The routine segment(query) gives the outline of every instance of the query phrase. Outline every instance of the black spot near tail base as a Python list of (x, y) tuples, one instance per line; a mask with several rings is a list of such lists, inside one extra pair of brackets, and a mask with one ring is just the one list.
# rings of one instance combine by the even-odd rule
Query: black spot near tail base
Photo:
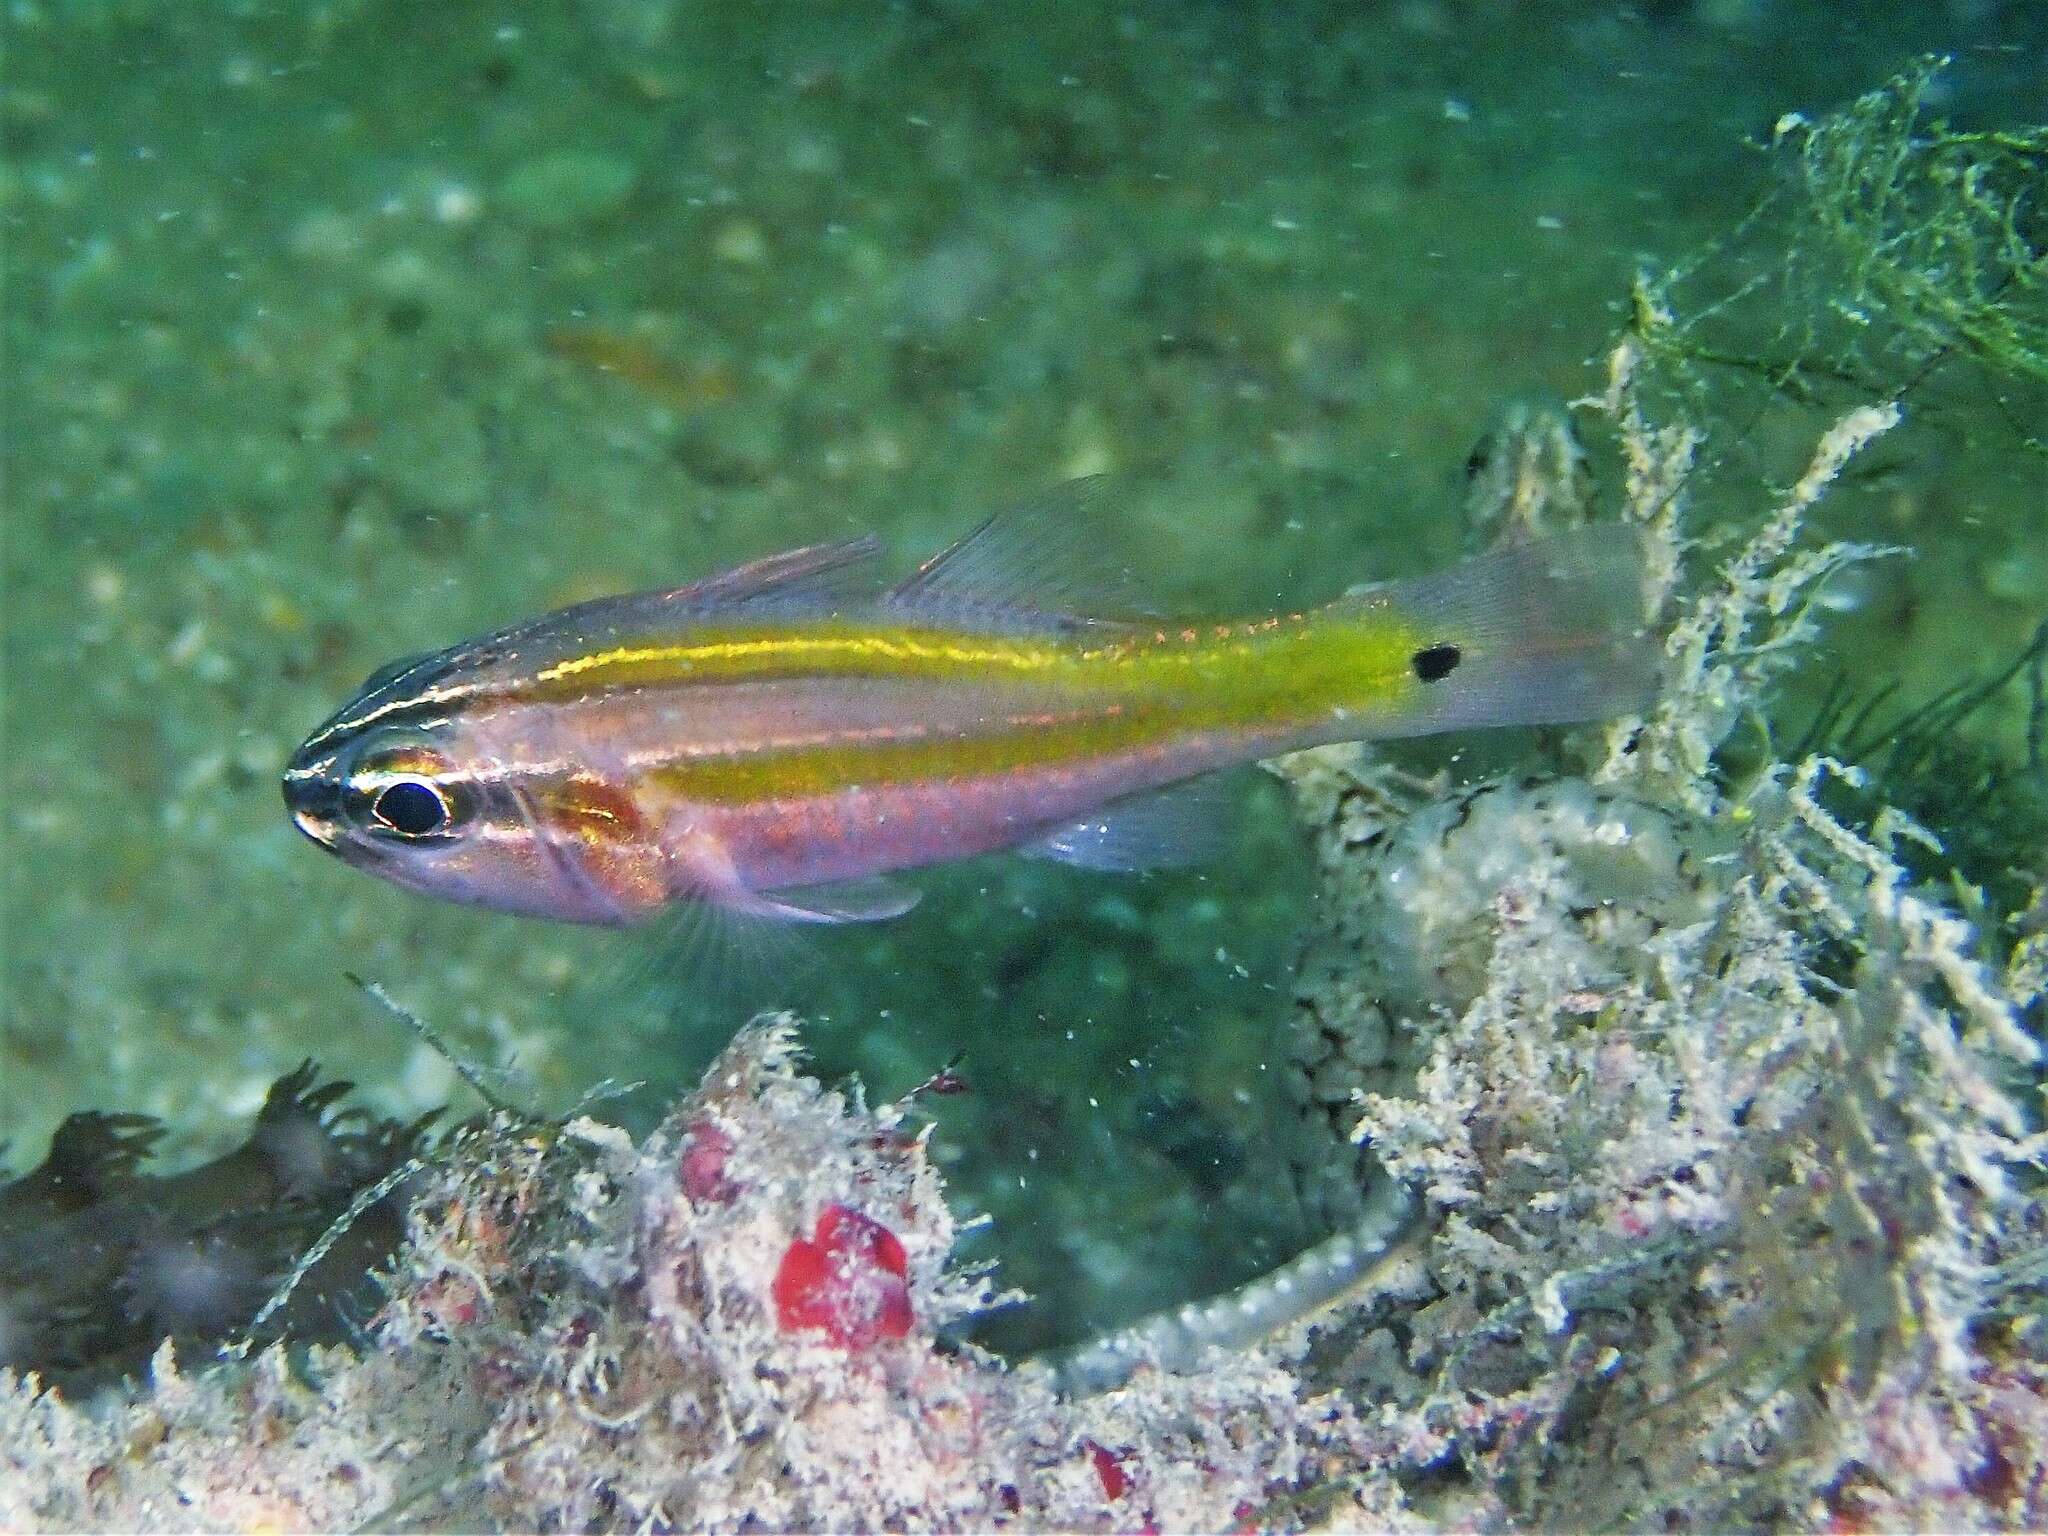
[(1414, 653), (1410, 662), (1417, 678), (1424, 683), (1439, 681), (1447, 676), (1459, 665), (1462, 658), (1460, 648), (1453, 644), (1443, 643), (1427, 647)]

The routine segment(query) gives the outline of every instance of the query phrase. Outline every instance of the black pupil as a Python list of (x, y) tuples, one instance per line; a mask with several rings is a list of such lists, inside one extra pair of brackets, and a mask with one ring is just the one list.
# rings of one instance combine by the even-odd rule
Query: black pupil
[(412, 781), (402, 781), (386, 787), (377, 797), (374, 808), (379, 819), (404, 836), (422, 836), (440, 829), (448, 818), (442, 798), (426, 784)]

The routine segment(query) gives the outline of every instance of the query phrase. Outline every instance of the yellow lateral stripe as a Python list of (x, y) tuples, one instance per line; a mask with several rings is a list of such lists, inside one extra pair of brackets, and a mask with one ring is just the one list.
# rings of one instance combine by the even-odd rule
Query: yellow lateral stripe
[(1146, 737), (1166, 735), (1160, 723), (1114, 717), (1039, 729), (1014, 728), (998, 735), (885, 743), (854, 743), (677, 762), (654, 771), (649, 778), (658, 786), (688, 800), (740, 803), (761, 799), (817, 797), (855, 786), (989, 776), (1070, 760), (1099, 757), (1144, 745)]
[[(672, 762), (650, 774), (655, 785), (686, 798), (723, 802), (824, 795), (854, 785), (987, 776), (1134, 751), (1196, 732), (1304, 728), (1337, 710), (1395, 714), (1413, 697), (1415, 633), (1381, 615), (1349, 616), (1312, 623), (1233, 625), (1123, 639), (1110, 646), (1060, 648), (1033, 641), (1016, 649), (987, 637), (918, 636), (922, 654), (945, 652), (954, 638), (1001, 653), (1007, 661), (1028, 648), (1044, 659), (1029, 664), (1084, 686), (1076, 692), (1101, 700), (1100, 713), (1040, 724), (1023, 718), (980, 736), (835, 743)], [(1003, 674), (1001, 664), (946, 672), (953, 677), (992, 683)], [(880, 676), (927, 675), (891, 667)], [(848, 653), (827, 648), (817, 653), (844, 660)], [(871, 658), (884, 653), (876, 647), (856, 653)]]
[(1164, 687), (1198, 686), (1238, 695), (1315, 695), (1337, 705), (1361, 690), (1372, 698), (1406, 684), (1407, 658), (1417, 641), (1406, 625), (1387, 615), (1369, 612), (1333, 619), (1321, 614), (1121, 633), (1106, 643), (1087, 635), (1055, 638), (997, 636), (909, 627), (822, 626), (725, 632), (685, 641), (616, 646), (555, 662), (505, 690), (516, 700), (565, 703), (595, 689), (643, 684), (746, 681), (814, 676), (999, 683), (1020, 678), (1128, 696)]
[(567, 659), (539, 671), (533, 681), (541, 689), (569, 682), (581, 687), (668, 680), (721, 681), (780, 674), (924, 676), (977, 668), (1003, 672), (1037, 671), (1075, 660), (1073, 653), (1045, 644), (1032, 645), (1001, 638), (922, 631), (819, 628), (731, 634), (723, 638), (658, 645), (622, 646)]

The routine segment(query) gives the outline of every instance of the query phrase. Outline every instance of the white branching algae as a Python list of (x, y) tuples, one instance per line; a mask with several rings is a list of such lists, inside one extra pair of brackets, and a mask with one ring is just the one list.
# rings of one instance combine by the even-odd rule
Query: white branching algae
[[(1846, 769), (1823, 757), (1722, 783), (1713, 756), (1735, 719), (1805, 640), (1815, 588), (1870, 549), (1804, 543), (1803, 516), (1855, 454), (1899, 419), (1891, 406), (1846, 415), (1748, 543), (1682, 592), (1649, 594), (1669, 615), (1665, 692), (1647, 720), (1617, 726), (1585, 772), (1449, 792), (1364, 759), (1329, 756), (1291, 768), (1335, 900), (1301, 977), (1302, 1093), (1312, 1124), (1354, 1131), (1364, 1164), (1333, 1152), (1311, 1188), (1343, 1191), (1378, 1164), (1420, 1191), (1432, 1225), (1419, 1288), (1352, 1321), (1350, 1351), (1331, 1367), (1353, 1402), (1378, 1398), (1382, 1448), (1360, 1480), (1453, 1459), (1465, 1476), (1429, 1484), (1425, 1517), (1544, 1527), (1812, 1524), (1965, 1527), (2038, 1524), (2043, 1516), (2039, 1341), (1992, 1304), (1998, 1278), (2041, 1241), (2029, 1167), (2041, 1152), (2023, 1109), (2037, 1052), (2012, 986), (1974, 954), (1971, 927), (1909, 882), (1892, 849), (1920, 832), (1893, 815), (1856, 831), (1823, 808), (1822, 789)], [(1694, 437), (1643, 422), (1624, 345), (1601, 408), (1618, 429), (1628, 473), (1625, 515), (1668, 546), (1674, 574)]]

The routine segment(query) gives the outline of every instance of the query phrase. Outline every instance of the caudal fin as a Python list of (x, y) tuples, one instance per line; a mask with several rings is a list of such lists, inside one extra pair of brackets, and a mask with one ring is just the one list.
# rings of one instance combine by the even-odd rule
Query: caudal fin
[(1505, 547), (1448, 570), (1373, 589), (1339, 601), (1397, 617), (1419, 640), (1408, 662), (1417, 687), (1386, 720), (1374, 722), (1373, 735), (1411, 735), (1445, 730), (1597, 719), (1644, 709), (1656, 692), (1658, 647), (1643, 625), (1643, 549), (1635, 530), (1602, 524)]

